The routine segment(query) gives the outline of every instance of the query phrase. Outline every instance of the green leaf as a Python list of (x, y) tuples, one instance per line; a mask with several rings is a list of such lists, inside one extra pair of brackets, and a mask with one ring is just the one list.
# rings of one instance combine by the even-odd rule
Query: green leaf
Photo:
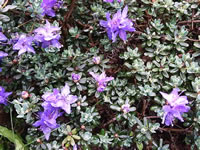
[(194, 46), (198, 48), (200, 48), (200, 42), (194, 42)]
[(137, 145), (138, 150), (143, 150), (143, 143), (137, 143), (139, 142), (136, 143)]
[(0, 126), (0, 135), (7, 138), (9, 141), (15, 144), (15, 150), (25, 150), (25, 146), (21, 139), (21, 137), (15, 134), (10, 130), (4, 127)]

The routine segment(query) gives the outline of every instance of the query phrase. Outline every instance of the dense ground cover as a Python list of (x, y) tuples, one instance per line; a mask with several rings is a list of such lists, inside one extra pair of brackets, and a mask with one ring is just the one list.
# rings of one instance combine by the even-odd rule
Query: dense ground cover
[(164, 150), (171, 149), (200, 149), (200, 116), (200, 5), (199, 0), (91, 0), (0, 0), (0, 7), (0, 127), (0, 150), (11, 149), (22, 150), (26, 149), (35, 150), (46, 149), (85, 150), (89, 149), (94, 150), (107, 149), (111, 150), (154, 149)]

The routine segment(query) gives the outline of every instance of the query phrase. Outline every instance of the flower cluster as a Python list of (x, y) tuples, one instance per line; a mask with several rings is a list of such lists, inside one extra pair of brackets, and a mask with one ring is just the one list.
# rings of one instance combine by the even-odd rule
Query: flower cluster
[(92, 75), (92, 77), (96, 80), (97, 84), (97, 91), (99, 92), (103, 92), (107, 85), (107, 81), (108, 82), (114, 79), (113, 77), (106, 77), (106, 75), (104, 71), (101, 75), (100, 75), (93, 73), (95, 72), (90, 72), (90, 75)]
[(167, 100), (167, 105), (165, 105), (163, 106), (164, 114), (162, 123), (164, 123), (168, 126), (173, 125), (173, 122), (175, 118), (176, 118), (183, 122), (182, 114), (189, 111), (190, 109), (190, 107), (185, 105), (188, 104), (188, 101), (186, 96), (179, 96), (182, 95), (177, 93), (180, 92), (180, 89), (176, 88), (174, 88), (172, 92), (169, 94), (162, 92), (160, 92), (163, 97)]
[(44, 112), (41, 112), (40, 115), (40, 120), (34, 123), (33, 126), (37, 127), (40, 126), (40, 130), (45, 134), (45, 138), (48, 140), (52, 129), (54, 129), (58, 127), (59, 126), (56, 122), (56, 119), (63, 113), (60, 113), (61, 109), (65, 111), (68, 114), (72, 113), (71, 112), (71, 104), (75, 103), (78, 99), (77, 96), (71, 95), (70, 92), (70, 88), (67, 83), (60, 91), (58, 89), (54, 89), (53, 92), (47, 92), (41, 97), (45, 100), (44, 101), (42, 104), (43, 108), (44, 108)]
[(122, 13), (121, 10), (118, 10), (116, 14), (115, 13), (112, 19), (110, 17), (110, 13), (107, 13), (106, 15), (107, 21), (102, 20), (100, 21), (100, 25), (106, 28), (109, 39), (111, 39), (114, 43), (116, 40), (117, 35), (125, 42), (127, 40), (127, 36), (126, 31), (133, 32), (135, 31), (135, 29), (131, 20), (127, 18), (128, 8), (127, 6), (123, 9)]
[(11, 92), (5, 92), (5, 89), (4, 88), (0, 86), (0, 104), (8, 105), (7, 104), (7, 97), (13, 93)]

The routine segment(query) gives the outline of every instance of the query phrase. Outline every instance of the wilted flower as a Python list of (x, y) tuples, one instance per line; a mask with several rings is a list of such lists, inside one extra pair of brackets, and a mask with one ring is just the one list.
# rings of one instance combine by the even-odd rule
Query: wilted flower
[(163, 108), (164, 114), (162, 123), (164, 124), (164, 123), (168, 126), (173, 124), (174, 119), (176, 118), (183, 122), (184, 121), (181, 115), (184, 113), (189, 111), (190, 109), (190, 107), (185, 105), (188, 104), (187, 96), (179, 96), (181, 95), (177, 93), (181, 90), (177, 88), (174, 88), (172, 92), (169, 94), (161, 92), (160, 92), (162, 95), (167, 101), (167, 105), (164, 105)]
[(60, 8), (58, 7), (60, 7), (60, 1), (57, 2), (57, 0), (43, 0), (41, 4), (41, 7), (43, 11), (42, 15), (47, 15), (52, 17), (56, 16), (55, 15), (54, 7)]
[(43, 112), (42, 112), (38, 115), (40, 115), (40, 120), (36, 121), (33, 125), (33, 126), (38, 127), (40, 126), (40, 130), (44, 133), (46, 140), (48, 140), (52, 129), (54, 129), (60, 126), (56, 123), (56, 119), (62, 114), (60, 113), (58, 108), (55, 108), (50, 106), (50, 107)]
[(99, 56), (95, 56), (94, 58), (93, 56), (93, 60), (94, 64), (100, 64), (101, 58)]
[(30, 52), (35, 53), (34, 48), (33, 50), (32, 44), (33, 38), (31, 37), (27, 37), (26, 35), (22, 34), (19, 38), (17, 42), (13, 47), (14, 50), (19, 50), (18, 55), (18, 56), (26, 52)]
[(7, 97), (13, 93), (11, 92), (5, 92), (5, 90), (1, 85), (0, 87), (0, 104), (8, 105), (7, 104)]
[(51, 25), (46, 19), (46, 23), (45, 26), (37, 28), (34, 32), (35, 32), (35, 37), (33, 38), (37, 41), (42, 43), (42, 48), (45, 48), (50, 46), (58, 48), (61, 48), (62, 46), (59, 42), (60, 36), (60, 32), (59, 34), (60, 28), (55, 26), (51, 26)]
[(74, 82), (78, 82), (80, 80), (81, 76), (78, 74), (72, 73), (72, 79)]
[(110, 13), (107, 13), (106, 15), (107, 21), (102, 20), (100, 21), (100, 25), (106, 28), (109, 39), (111, 39), (114, 43), (116, 40), (116, 38), (119, 33), (119, 37), (124, 41), (126, 41), (127, 38), (126, 31), (133, 32), (135, 31), (135, 29), (131, 20), (127, 18), (128, 7), (127, 6), (122, 10), (124, 11), (118, 10), (117, 13), (113, 16), (112, 20), (110, 17)]
[(53, 92), (54, 93), (48, 92), (46, 93), (41, 97), (45, 100), (44, 106), (45, 105), (46, 105), (45, 103), (49, 103), (52, 107), (60, 108), (64, 110), (66, 113), (70, 114), (71, 112), (71, 104), (75, 103), (78, 99), (77, 96), (71, 95), (70, 94), (70, 89), (68, 85), (69, 84), (65, 84), (65, 86), (61, 89), (61, 93), (58, 89), (54, 89)]
[(107, 85), (107, 81), (108, 82), (114, 79), (113, 77), (106, 77), (106, 75), (104, 71), (101, 75), (96, 74), (92, 72), (88, 72), (91, 74), (89, 75), (93, 75), (92, 76), (97, 82), (97, 91), (99, 92), (103, 92)]

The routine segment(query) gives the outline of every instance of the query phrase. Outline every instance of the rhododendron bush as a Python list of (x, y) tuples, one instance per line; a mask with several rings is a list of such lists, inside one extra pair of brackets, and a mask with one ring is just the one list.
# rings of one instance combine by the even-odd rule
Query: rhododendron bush
[(14, 149), (19, 150), (54, 150), (133, 150), (160, 149), (164, 150), (171, 149), (200, 149), (200, 27), (200, 5), (199, 0), (75, 0), (0, 0), (0, 139), (0, 150)]

